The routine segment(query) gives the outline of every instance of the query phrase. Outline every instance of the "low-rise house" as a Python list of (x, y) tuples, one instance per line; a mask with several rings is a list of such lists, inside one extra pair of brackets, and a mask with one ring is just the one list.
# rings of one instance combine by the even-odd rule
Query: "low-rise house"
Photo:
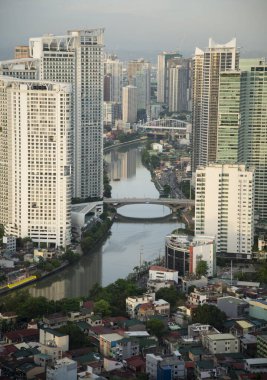
[(201, 288), (207, 286), (208, 284), (208, 278), (203, 276), (199, 278), (199, 277), (193, 274), (189, 275), (191, 276), (186, 276), (181, 278), (182, 284), (182, 288), (183, 292), (188, 293), (188, 289), (193, 286), (197, 288)]
[(46, 373), (46, 379), (49, 380), (62, 380), (60, 379), (69, 380), (76, 380), (77, 378), (77, 362), (65, 357), (65, 358), (56, 361), (53, 366), (47, 368)]
[(234, 335), (238, 337), (245, 336), (243, 335), (255, 332), (255, 325), (249, 321), (247, 320), (239, 320), (235, 321), (233, 326), (230, 328), (230, 332)]
[(167, 281), (172, 281), (176, 283), (178, 283), (178, 271), (171, 269), (166, 268), (161, 266), (151, 266), (149, 269), (149, 280)]
[(227, 297), (221, 297), (217, 299), (217, 307), (226, 314), (228, 318), (234, 318), (243, 317), (248, 314), (249, 308), (249, 304), (245, 300), (237, 298), (238, 297), (225, 296)]
[(144, 358), (142, 356), (138, 355), (139, 356), (133, 356), (125, 360), (125, 361), (127, 368), (134, 372), (136, 374), (145, 372), (145, 366), (146, 366)]
[(48, 328), (40, 328), (39, 333), (40, 331), (40, 337), (39, 342), (43, 345), (53, 346), (53, 345), (60, 348), (64, 352), (69, 350), (69, 335), (61, 333), (55, 330)]
[(91, 315), (86, 318), (86, 322), (91, 326), (93, 327), (98, 326), (103, 326), (104, 324), (103, 325), (102, 317), (98, 315)]
[(113, 350), (116, 346), (118, 341), (122, 340), (123, 338), (123, 336), (116, 333), (112, 333), (110, 334), (106, 334), (100, 335), (99, 344), (100, 342), (100, 353), (106, 357), (113, 357)]
[(267, 335), (263, 334), (261, 335), (257, 335), (256, 341), (257, 345), (257, 355), (258, 357), (267, 358)]
[(91, 316), (91, 312), (87, 309), (83, 308), (80, 311), (76, 312), (69, 312), (67, 316), (69, 321), (73, 322), (77, 322), (84, 321), (84, 323), (87, 319), (87, 318)]
[(149, 294), (145, 294), (142, 296), (135, 296), (127, 297), (126, 300), (126, 311), (131, 318), (135, 318), (136, 316), (136, 308), (141, 304), (153, 302), (155, 299), (155, 294), (153, 293)]
[(213, 334), (219, 334), (220, 332), (212, 326), (210, 325), (198, 323), (193, 324), (189, 325), (188, 326), (188, 337), (195, 339), (200, 339), (202, 335)]
[(139, 347), (139, 343), (137, 339), (131, 338), (124, 338), (116, 342), (115, 347), (111, 349), (112, 353), (112, 357), (117, 360), (124, 360), (130, 358), (130, 357), (139, 355), (140, 352)]
[(258, 299), (254, 300), (250, 300), (249, 303), (249, 315), (252, 317), (265, 320), (266, 322), (267, 320), (267, 301), (264, 299)]
[(53, 313), (55, 314), (48, 315), (43, 317), (43, 321), (47, 328), (58, 328), (62, 326), (67, 324), (68, 320), (68, 316), (67, 316), (62, 313)]
[(146, 355), (146, 373), (149, 374), (149, 379), (162, 379), (166, 378), (175, 379), (185, 379), (186, 377), (185, 363), (181, 356), (179, 352), (175, 352), (174, 354), (170, 355), (163, 355), (163, 356), (151, 354)]
[(195, 377), (197, 380), (208, 379), (213, 379), (217, 377), (217, 371), (212, 360), (200, 360), (195, 363)]
[[(254, 357), (257, 351), (257, 338), (255, 335), (249, 334), (245, 334), (244, 336), (240, 337), (240, 351), (250, 357)], [(257, 356), (264, 357), (263, 355), (259, 355)]]
[(208, 298), (206, 294), (202, 294), (196, 291), (192, 292), (191, 292), (187, 299), (189, 304), (194, 305), (198, 305), (196, 306), (203, 305), (206, 303), (207, 303), (207, 298)]
[(233, 335), (228, 333), (224, 333), (226, 334), (209, 334), (202, 337), (202, 343), (204, 347), (208, 349), (210, 353), (214, 354), (229, 353), (238, 353), (240, 350), (239, 343), (239, 339)]
[(3, 336), (4, 341), (9, 344), (16, 343), (25, 342), (38, 341), (39, 337), (39, 333), (38, 329), (20, 329), (22, 330), (17, 330), (9, 332), (4, 333)]
[(245, 359), (245, 370), (249, 373), (267, 373), (267, 358), (252, 358), (248, 359)]
[(16, 322), (18, 315), (16, 313), (12, 312), (1, 312), (0, 315), (0, 321), (4, 321), (8, 323), (11, 323)]

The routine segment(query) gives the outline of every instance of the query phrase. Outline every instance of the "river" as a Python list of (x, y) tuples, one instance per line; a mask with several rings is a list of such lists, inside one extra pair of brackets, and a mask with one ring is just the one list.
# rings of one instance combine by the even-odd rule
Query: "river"
[[(42, 296), (56, 300), (66, 297), (72, 297), (87, 296), (95, 282), (105, 286), (115, 281), (119, 278), (123, 278), (143, 261), (150, 261), (164, 254), (164, 237), (178, 226), (174, 221), (168, 222), (152, 223), (149, 218), (167, 215), (171, 212), (168, 207), (157, 205), (145, 204), (143, 205), (131, 205), (122, 207), (118, 210), (122, 215), (134, 217), (148, 218), (145, 222), (114, 222), (109, 235), (102, 244), (95, 252), (83, 256), (79, 262), (61, 272), (33, 285), (28, 288), (32, 296)], [(158, 198), (159, 194), (151, 180), (150, 173), (141, 163), (141, 147), (137, 145), (113, 150), (105, 155), (112, 187), (112, 197), (145, 197)]]

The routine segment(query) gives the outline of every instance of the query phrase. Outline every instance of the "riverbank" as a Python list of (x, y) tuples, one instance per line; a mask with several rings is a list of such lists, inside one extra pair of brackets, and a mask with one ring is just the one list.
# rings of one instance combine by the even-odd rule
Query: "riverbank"
[(122, 147), (131, 145), (133, 144), (145, 142), (147, 140), (147, 136), (146, 136), (141, 137), (141, 138), (128, 141), (111, 145), (103, 149), (104, 153), (106, 153), (113, 149)]

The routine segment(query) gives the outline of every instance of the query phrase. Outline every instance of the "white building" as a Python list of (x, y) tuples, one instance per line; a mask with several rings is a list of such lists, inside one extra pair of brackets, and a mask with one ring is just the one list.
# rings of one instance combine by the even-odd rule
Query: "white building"
[(186, 111), (188, 107), (187, 100), (187, 92), (188, 72), (187, 68), (182, 65), (177, 65), (169, 68), (169, 96), (168, 98), (169, 112), (173, 112)]
[(159, 266), (151, 266), (149, 269), (149, 280), (169, 281), (173, 281), (177, 283), (178, 283), (178, 272), (175, 270), (174, 270)]
[(123, 122), (126, 123), (130, 123), (132, 124), (136, 122), (137, 118), (137, 89), (135, 86), (129, 85), (125, 87), (123, 87), (123, 103), (122, 112)]
[(153, 303), (151, 302), (155, 301), (155, 293), (150, 293), (152, 294), (145, 294), (142, 296), (131, 296), (126, 298), (126, 312), (133, 318), (135, 317), (136, 307), (141, 304), (148, 303)]
[(236, 38), (225, 44), (217, 44), (210, 38), (208, 47), (204, 50), (196, 48), (193, 64), (192, 87), (193, 87), (192, 104), (193, 143), (192, 158), (192, 170), (194, 173), (198, 165), (206, 165), (210, 162), (216, 162), (217, 156), (218, 117), (219, 80), (221, 72), (233, 70), (238, 70), (239, 56), (236, 44)]
[(10, 76), (15, 78), (24, 79), (35, 80), (39, 79), (39, 69), (40, 63), (38, 59), (32, 58), (23, 58), (19, 59), (14, 59), (10, 60), (0, 61), (0, 75)]
[(165, 263), (166, 267), (177, 271), (181, 277), (186, 275), (195, 274), (199, 261), (206, 261), (207, 265), (207, 276), (214, 276), (216, 272), (216, 251), (215, 236), (197, 236), (191, 239), (189, 236), (170, 234), (172, 235), (166, 236), (165, 243)]
[(29, 237), (35, 242), (42, 243), (52, 246), (65, 246), (70, 244), (71, 231), (70, 216), (71, 194), (71, 160), (72, 156), (70, 110), (71, 86), (67, 84), (61, 84), (45, 81), (32, 81), (0, 76), (0, 171), (1, 182), (0, 193), (0, 224), (4, 224), (6, 234), (22, 238)]
[(104, 29), (90, 29), (88, 30), (79, 30), (69, 31), (67, 35), (63, 36), (46, 35), (42, 37), (30, 39), (30, 56), (40, 59), (40, 79), (58, 82), (71, 83), (73, 92), (72, 98), (69, 102), (72, 107), (72, 112), (70, 117), (73, 131), (73, 145), (74, 149), (73, 160), (73, 196), (81, 198), (92, 197), (102, 197), (103, 189), (103, 143), (102, 139), (103, 131), (103, 58), (102, 54)]
[(251, 248), (253, 244), (254, 216), (254, 169), (247, 169), (245, 165), (229, 164), (210, 164), (206, 167), (199, 167), (196, 172), (196, 189), (195, 212), (195, 235), (212, 235), (216, 237), (217, 252), (230, 255), (249, 259), (251, 256)]
[(168, 92), (169, 94), (168, 88), (169, 90), (168, 81), (168, 72), (167, 65), (169, 60), (175, 58), (179, 58), (183, 57), (177, 52), (163, 52), (158, 55), (157, 77), (157, 102), (162, 103), (168, 103)]
[(40, 328), (39, 333), (39, 340), (40, 344), (50, 346), (54, 346), (59, 348), (64, 352), (69, 350), (69, 335), (64, 334), (50, 328)]
[(267, 358), (248, 358), (250, 359), (245, 359), (245, 367), (244, 369), (249, 373), (267, 373)]
[(143, 59), (138, 59), (140, 60), (135, 60), (129, 61), (127, 66), (128, 80), (128, 84), (136, 86), (137, 90), (137, 109), (145, 109), (147, 114), (150, 115), (151, 91), (151, 64)]
[(48, 367), (46, 373), (46, 379), (49, 380), (77, 380), (77, 362), (66, 357), (65, 358), (57, 360), (52, 367)]
[(104, 72), (105, 78), (109, 77), (105, 84), (104, 89), (104, 100), (122, 104), (122, 97), (123, 77), (122, 73), (123, 69), (123, 64), (116, 56), (110, 55), (104, 59)]

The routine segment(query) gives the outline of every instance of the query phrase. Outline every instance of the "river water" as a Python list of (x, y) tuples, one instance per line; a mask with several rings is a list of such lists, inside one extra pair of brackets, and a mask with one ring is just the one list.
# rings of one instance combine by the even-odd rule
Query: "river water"
[[(105, 286), (115, 281), (119, 278), (125, 278), (140, 262), (149, 261), (164, 255), (164, 237), (178, 226), (175, 221), (168, 222), (164, 220), (160, 223), (154, 223), (148, 218), (169, 215), (170, 211), (168, 207), (157, 205), (145, 204), (143, 205), (131, 205), (122, 207), (118, 210), (122, 215), (134, 217), (147, 218), (147, 221), (123, 222), (114, 222), (109, 235), (102, 244), (95, 252), (83, 256), (79, 262), (63, 271), (29, 287), (30, 293), (34, 296), (42, 296), (56, 300), (66, 297), (72, 297), (87, 296), (95, 282)], [(137, 145), (113, 150), (105, 155), (110, 178), (111, 178), (112, 198), (122, 198), (145, 197), (158, 198), (159, 194), (151, 180), (150, 173), (141, 163), (141, 147)]]

